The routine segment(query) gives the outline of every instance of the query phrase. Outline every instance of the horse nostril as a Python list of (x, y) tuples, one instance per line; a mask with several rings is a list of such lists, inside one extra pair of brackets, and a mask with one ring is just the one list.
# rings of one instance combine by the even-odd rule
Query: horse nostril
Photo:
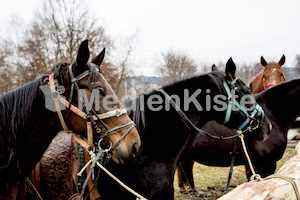
[(136, 156), (138, 152), (140, 147), (138, 143), (139, 142), (134, 142), (131, 148), (131, 150), (130, 154), (134, 157)]

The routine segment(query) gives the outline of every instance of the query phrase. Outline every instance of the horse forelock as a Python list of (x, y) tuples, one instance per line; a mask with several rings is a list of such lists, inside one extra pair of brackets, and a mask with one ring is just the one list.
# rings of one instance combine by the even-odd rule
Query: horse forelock
[[(55, 64), (54, 64), (51, 71), (53, 72), (55, 77), (60, 85), (70, 84), (70, 79), (69, 68), (70, 64), (65, 62), (59, 62)], [(91, 63), (89, 63), (87, 64), (87, 68), (89, 71), (89, 82), (92, 82), (96, 80), (98, 71), (95, 69), (97, 68), (95, 64)]]

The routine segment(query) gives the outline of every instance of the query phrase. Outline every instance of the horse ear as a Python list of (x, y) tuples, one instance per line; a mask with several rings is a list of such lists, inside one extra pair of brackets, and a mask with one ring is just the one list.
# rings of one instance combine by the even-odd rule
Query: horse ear
[(280, 60), (279, 63), (281, 66), (284, 65), (285, 61), (285, 55), (283, 55)]
[(231, 57), (228, 61), (227, 61), (225, 70), (226, 78), (230, 80), (234, 80), (235, 78), (236, 66)]
[(211, 70), (214, 71), (219, 71), (218, 67), (214, 64), (213, 63)]
[(88, 40), (84, 40), (86, 41), (83, 41), (80, 45), (77, 55), (76, 64), (75, 73), (78, 72), (78, 73), (83, 71), (87, 69), (87, 63), (89, 59), (90, 54), (88, 44)]
[(98, 56), (96, 56), (92, 59), (92, 63), (96, 64), (99, 68), (102, 63), (105, 55), (105, 47)]
[(266, 66), (267, 64), (267, 63), (263, 56), (261, 56), (261, 64), (262, 66)]

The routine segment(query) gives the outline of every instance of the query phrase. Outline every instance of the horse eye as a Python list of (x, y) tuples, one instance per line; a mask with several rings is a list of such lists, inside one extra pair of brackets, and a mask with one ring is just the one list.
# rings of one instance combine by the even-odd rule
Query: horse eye
[(281, 78), (283, 75), (283, 73), (281, 73), (280, 76)]
[(107, 96), (106, 95), (103, 89), (101, 88), (99, 88), (99, 95), (105, 97), (103, 96)]
[(264, 78), (265, 78), (265, 75), (261, 76)]
[(100, 94), (98, 95), (103, 97), (107, 95), (105, 93), (103, 89), (104, 88), (97, 88), (94, 90), (97, 90), (98, 94), (97, 92), (97, 95)]

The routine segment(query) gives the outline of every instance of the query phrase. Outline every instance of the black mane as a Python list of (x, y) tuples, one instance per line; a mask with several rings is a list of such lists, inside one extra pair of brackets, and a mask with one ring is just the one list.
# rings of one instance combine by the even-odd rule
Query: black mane
[[(142, 130), (145, 129), (145, 105), (143, 108), (141, 104), (142, 99), (144, 99), (148, 97), (146, 96), (150, 96), (156, 92), (157, 91), (151, 91), (151, 92), (144, 94), (140, 95), (136, 98), (130, 101), (125, 102), (125, 107), (127, 108), (127, 112), (129, 116), (136, 124), (138, 130)], [(225, 80), (225, 74), (221, 72), (215, 71), (216, 72), (211, 72), (203, 75), (197, 76), (192, 77), (188, 79), (182, 80), (178, 82), (167, 85), (161, 88), (164, 90), (168, 89), (173, 88), (177, 89), (181, 87), (186, 84), (181, 84), (184, 82), (190, 82), (191, 86), (193, 84), (200, 84), (198, 79), (202, 79), (204, 80), (209, 79), (218, 87), (219, 91), (223, 91), (222, 81), (220, 80)]]
[(0, 97), (0, 151), (0, 169), (7, 167), (14, 156), (16, 149), (17, 142), (17, 138), (22, 136), (21, 134), (24, 129), (25, 131), (29, 125), (30, 127), (32, 108), (33, 102), (36, 96), (37, 91), (42, 81), (42, 77), (35, 80), (26, 84), (21, 87), (10, 92)]
[[(70, 76), (68, 70), (70, 64), (63, 62), (54, 64), (52, 70), (47, 73), (48, 75), (43, 76), (20, 87), (0, 97), (0, 164), (0, 170), (10, 165), (11, 160), (15, 159), (15, 152), (18, 151), (17, 146), (17, 142), (20, 145), (25, 132), (30, 127), (35, 123), (37, 123), (32, 120), (34, 101), (37, 97), (37, 93), (40, 92), (39, 88), (42, 84), (43, 80), (51, 73), (54, 73), (55, 80), (58, 80), (59, 85), (70, 85)], [(90, 70), (89, 80), (92, 81), (96, 80), (97, 74), (96, 65), (90, 62), (88, 65), (89, 72)], [(68, 90), (66, 87), (66, 93)], [(41, 112), (40, 110), (35, 112)]]

